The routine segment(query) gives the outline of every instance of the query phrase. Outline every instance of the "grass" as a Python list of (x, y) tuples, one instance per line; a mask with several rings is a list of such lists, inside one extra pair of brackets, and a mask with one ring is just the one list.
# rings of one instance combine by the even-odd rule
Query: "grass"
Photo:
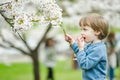
[(115, 74), (116, 80), (120, 80), (120, 67), (117, 67), (115, 70)]
[[(33, 80), (32, 65), (31, 63), (15, 63), (11, 64), (11, 66), (7, 66), (3, 64), (0, 64), (0, 80)], [(55, 75), (54, 73), (55, 79), (56, 80), (81, 80), (81, 72), (80, 68), (78, 71), (78, 69), (76, 70), (72, 69), (72, 66), (70, 60), (68, 61), (64, 61), (58, 62), (58, 63), (54, 69)], [(47, 71), (46, 67), (42, 64), (40, 64), (40, 68), (41, 72), (40, 71), (41, 76), (41, 80), (46, 80)], [(120, 78), (119, 73), (120, 75), (120, 67), (116, 69), (116, 74), (115, 72), (116, 80), (119, 80)]]
[(30, 66), (33, 66), (29, 63), (15, 63), (10, 66), (7, 66), (3, 64), (0, 64), (0, 80), (33, 80), (32, 71), (32, 67)]

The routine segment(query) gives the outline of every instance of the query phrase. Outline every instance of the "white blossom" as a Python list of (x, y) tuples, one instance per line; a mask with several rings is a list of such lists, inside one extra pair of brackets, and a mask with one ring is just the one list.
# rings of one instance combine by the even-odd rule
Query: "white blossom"
[(22, 31), (27, 30), (31, 28), (33, 24), (31, 15), (29, 14), (22, 13), (17, 16), (15, 16), (14, 23), (14, 24), (13, 27), (14, 25), (14, 30), (17, 31)]
[[(55, 0), (10, 0), (12, 1), (8, 0), (10, 1), (6, 4), (1, 6), (0, 9), (1, 10), (5, 12), (2, 12), (6, 18), (14, 19), (13, 20), (13, 29), (16, 31), (22, 31), (26, 30), (25, 31), (30, 29), (33, 25), (34, 22), (38, 22), (40, 24), (44, 24), (49, 25), (47, 24), (52, 23), (53, 26), (58, 26), (62, 21), (62, 10), (57, 4)], [(38, 8), (40, 12), (38, 14), (38, 10), (35, 10), (35, 8), (31, 8), (34, 6), (30, 7), (31, 6), (25, 6), (31, 1), (32, 1), (34, 5), (37, 5), (37, 9)]]
[(0, 5), (0, 9), (6, 18), (13, 18), (12, 11), (12, 6), (11, 2), (8, 2), (8, 3), (1, 6)]
[(37, 6), (40, 10), (42, 14), (42, 15), (44, 18), (44, 23), (48, 23), (46, 24), (51, 23), (52, 23), (53, 26), (58, 26), (62, 21), (62, 10), (57, 4), (55, 0), (32, 0), (32, 1), (36, 6), (37, 4)]

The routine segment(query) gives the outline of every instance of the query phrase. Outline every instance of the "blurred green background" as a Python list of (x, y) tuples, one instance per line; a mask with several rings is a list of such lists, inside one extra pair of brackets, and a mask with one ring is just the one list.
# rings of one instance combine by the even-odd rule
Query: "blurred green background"
[[(11, 64), (11, 66), (7, 66), (3, 64), (0, 64), (0, 80), (33, 80), (32, 65), (31, 63), (15, 63)], [(82, 80), (81, 77), (81, 70), (79, 69), (73, 69), (71, 60), (67, 60), (63, 61), (59, 61), (54, 69), (55, 80)], [(46, 80), (47, 73), (47, 69), (41, 62), (40, 65), (41, 65), (40, 67), (41, 73), (40, 71), (41, 76), (41, 80)], [(120, 80), (120, 67), (118, 68), (116, 68), (115, 73), (115, 80)]]

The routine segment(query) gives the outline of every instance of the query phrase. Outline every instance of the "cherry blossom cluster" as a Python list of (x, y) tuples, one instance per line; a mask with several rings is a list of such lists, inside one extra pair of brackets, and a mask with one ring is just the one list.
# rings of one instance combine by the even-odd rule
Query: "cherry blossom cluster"
[(41, 0), (40, 4), (40, 6), (41, 4), (40, 9), (45, 19), (45, 21), (51, 22), (53, 25), (54, 26), (58, 26), (56, 25), (61, 24), (62, 20), (62, 9), (57, 5), (55, 0), (44, 0), (46, 1), (42, 0)]
[[(12, 27), (14, 31), (24, 31), (28, 30), (33, 26), (34, 22), (37, 22), (41, 24), (46, 24), (47, 22), (47, 24), (51, 23), (54, 26), (59, 26), (59, 25), (62, 21), (62, 10), (58, 5), (55, 0), (6, 0), (6, 2), (0, 5), (0, 12), (6, 19), (10, 20), (10, 24), (12, 24)], [(30, 4), (34, 4), (32, 6), (28, 5)], [(36, 6), (33, 6), (34, 5)]]

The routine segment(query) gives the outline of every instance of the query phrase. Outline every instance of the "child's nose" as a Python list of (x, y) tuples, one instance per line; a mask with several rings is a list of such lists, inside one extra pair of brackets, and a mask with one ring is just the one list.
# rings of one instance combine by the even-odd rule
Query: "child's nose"
[(83, 35), (83, 31), (82, 30), (80, 34)]

